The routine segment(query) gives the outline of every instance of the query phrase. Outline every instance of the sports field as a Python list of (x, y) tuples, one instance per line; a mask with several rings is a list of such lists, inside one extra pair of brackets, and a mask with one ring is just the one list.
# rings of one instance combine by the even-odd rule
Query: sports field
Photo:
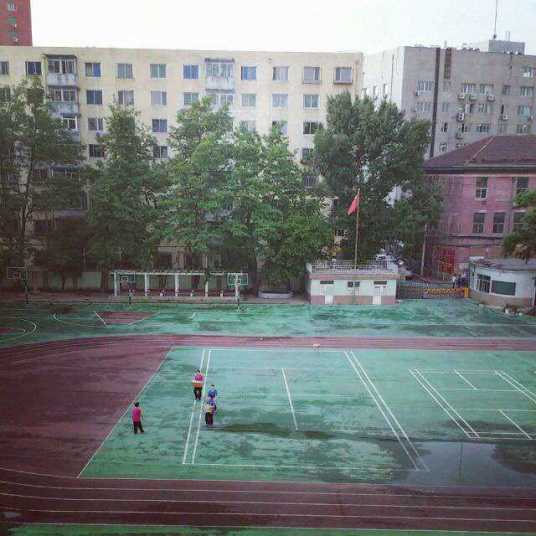
[[(0, 526), (16, 534), (159, 534), (163, 524), (170, 534), (262, 534), (303, 535), (292, 528), (308, 527), (307, 534), (332, 536), (326, 529), (364, 529), (351, 534), (392, 534), (395, 529), (471, 531), (536, 532), (536, 319), (529, 317), (513, 317), (478, 306), (469, 300), (437, 301), (419, 300), (383, 307), (312, 307), (301, 305), (198, 306), (165, 304), (116, 304), (108, 303), (0, 305), (0, 403), (4, 411), (0, 426)], [(205, 373), (205, 388), (214, 383), (219, 393), (214, 428), (205, 427), (201, 403), (193, 400), (191, 377), (198, 367)], [(138, 399), (143, 409), (145, 434), (133, 435), (129, 410)]]

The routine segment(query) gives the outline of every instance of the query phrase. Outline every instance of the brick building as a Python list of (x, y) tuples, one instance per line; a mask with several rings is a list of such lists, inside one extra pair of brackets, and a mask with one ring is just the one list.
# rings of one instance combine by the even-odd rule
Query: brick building
[(520, 136), (492, 136), (446, 154), (425, 161), (425, 171), (430, 180), (437, 181), (442, 189), (443, 207), (439, 225), (427, 236), (426, 270), (428, 274), (447, 279), (454, 273), (466, 273), (470, 260), (483, 257), (501, 257), (503, 238), (519, 225), (526, 209), (515, 206), (515, 198), (517, 194), (528, 189), (536, 189), (536, 135)]
[(32, 46), (32, 34), (31, 11), (30, 0), (0, 0), (0, 46), (5, 45)]

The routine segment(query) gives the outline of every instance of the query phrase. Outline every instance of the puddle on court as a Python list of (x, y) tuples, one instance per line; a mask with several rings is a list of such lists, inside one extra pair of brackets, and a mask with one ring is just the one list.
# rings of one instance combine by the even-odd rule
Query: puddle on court
[(430, 441), (416, 444), (422, 459), (430, 469), (430, 472), (407, 472), (398, 482), (413, 485), (452, 485), (524, 487), (536, 485), (536, 446), (528, 444), (524, 445), (507, 443), (496, 443), (450, 442)]

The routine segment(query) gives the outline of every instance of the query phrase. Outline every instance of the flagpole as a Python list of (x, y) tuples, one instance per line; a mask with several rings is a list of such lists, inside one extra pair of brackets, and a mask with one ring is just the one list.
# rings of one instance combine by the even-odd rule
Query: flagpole
[[(356, 223), (355, 236), (354, 257), (354, 269), (357, 269), (357, 261), (358, 241), (358, 231), (359, 215), (360, 209), (356, 210)], [(357, 197), (358, 196), (360, 196), (360, 189), (358, 189)]]

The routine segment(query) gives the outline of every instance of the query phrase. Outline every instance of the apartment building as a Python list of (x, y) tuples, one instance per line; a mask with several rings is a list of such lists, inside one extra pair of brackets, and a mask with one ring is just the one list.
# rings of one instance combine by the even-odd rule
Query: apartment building
[(408, 118), (424, 119), (431, 122), (431, 143), (427, 154), (429, 158), (461, 148), (465, 145), (493, 135), (522, 135), (536, 132), (533, 120), (535, 112), (536, 56), (525, 54), (525, 43), (493, 39), (483, 43), (479, 43), (459, 49), (421, 46), (400, 47), (364, 57), (364, 70), (362, 94), (378, 99), (386, 98), (396, 103)]
[(428, 273), (437, 277), (448, 279), (455, 273), (466, 272), (470, 262), (477, 259), (501, 257), (504, 237), (521, 226), (526, 209), (515, 204), (516, 194), (536, 189), (536, 135), (519, 136), (507, 135), (490, 137), (425, 161), (425, 170), (428, 180), (437, 182), (441, 189), (443, 200), (442, 212), (437, 228), (429, 231), (427, 238), (426, 266)]
[(32, 30), (31, 9), (30, 0), (0, 0), (0, 46), (4, 45), (19, 46), (32, 46)]

